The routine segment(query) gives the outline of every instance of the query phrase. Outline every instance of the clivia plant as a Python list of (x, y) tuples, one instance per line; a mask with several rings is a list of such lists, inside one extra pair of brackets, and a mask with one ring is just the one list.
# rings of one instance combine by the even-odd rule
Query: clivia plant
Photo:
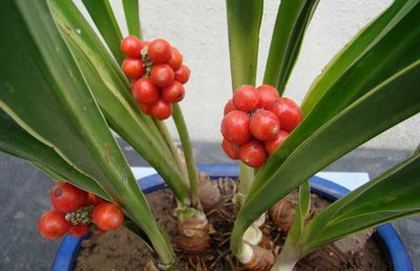
[[(58, 182), (50, 191), (52, 209), (40, 217), (39, 226), (42, 235), (54, 240), (67, 232), (79, 237), (94, 228), (104, 231), (112, 230), (124, 224), (142, 237), (157, 255), (147, 267), (163, 270), (176, 269), (180, 255), (202, 255), (212, 244), (212, 226), (208, 219), (208, 211), (218, 206), (220, 191), (197, 170), (189, 135), (179, 102), (184, 98), (190, 73), (181, 52), (164, 39), (143, 40), (140, 24), (138, 0), (123, 0), (124, 11), (130, 36), (123, 38), (108, 1), (83, 0), (84, 4), (101, 35), (101, 39), (71, 1), (53, 1), (5, 0), (0, 2), (0, 121), (0, 150), (28, 161)], [(315, 214), (310, 211), (311, 198), (308, 178), (361, 144), (420, 111), (420, 29), (418, 25), (420, 0), (398, 0), (364, 28), (335, 56), (314, 81), (300, 107), (292, 100), (282, 96), (297, 58), (304, 34), (319, 1), (280, 1), (263, 80), (257, 85), (256, 78), (259, 37), (263, 8), (263, 0), (226, 0), (233, 96), (226, 106), (221, 126), (223, 137), (222, 148), (231, 159), (239, 160), (240, 175), (233, 199), (234, 228), (228, 233), (230, 249), (227, 254), (236, 256), (235, 267), (250, 270), (292, 270), (298, 261), (317, 249), (349, 235), (397, 219), (420, 214), (420, 153), (417, 149), (411, 157)], [(123, 138), (160, 174), (173, 194), (175, 215), (178, 226), (178, 238), (170, 239), (154, 218), (146, 199), (139, 187), (111, 131)], [(262, 230), (270, 220), (288, 235), (281, 248)], [(170, 117), (174, 120), (182, 145), (181, 151), (174, 143), (163, 120)], [(291, 208), (287, 196), (297, 189), (296, 208)]]

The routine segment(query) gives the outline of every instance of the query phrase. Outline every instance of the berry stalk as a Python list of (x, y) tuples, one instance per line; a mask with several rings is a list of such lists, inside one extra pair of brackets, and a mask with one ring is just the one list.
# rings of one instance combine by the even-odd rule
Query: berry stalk
[(180, 106), (177, 104), (173, 104), (173, 119), (175, 123), (181, 141), (188, 173), (188, 175), (190, 186), (190, 190), (191, 202), (193, 206), (197, 208), (201, 205), (198, 196), (198, 174), (192, 148), (191, 142), (186, 124)]

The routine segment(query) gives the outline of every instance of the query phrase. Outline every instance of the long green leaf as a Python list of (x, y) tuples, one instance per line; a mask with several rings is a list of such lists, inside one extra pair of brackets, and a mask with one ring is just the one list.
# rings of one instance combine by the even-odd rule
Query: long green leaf
[(276, 21), (272, 37), (269, 53), (265, 70), (264, 83), (276, 86), (276, 87), (281, 95), (284, 91), (287, 83), (295, 63), (298, 57), (304, 34), (311, 20), (313, 14), (320, 0), (283, 0), (280, 3)]
[[(264, 167), (260, 170), (252, 190), (256, 189), (264, 183), (269, 177), (302, 142), (315, 132), (318, 128), (377, 85), (420, 58), (420, 28), (412, 27), (420, 12), (420, 5), (418, 0), (414, 1), (398, 1), (379, 17), (373, 23), (354, 39), (350, 46), (337, 56), (323, 74), (317, 79), (309, 92), (307, 102), (316, 100), (312, 110), (306, 109), (306, 115), (303, 121), (275, 154), (271, 155)], [(363, 53), (354, 53), (364, 47)]]
[[(145, 123), (144, 119), (139, 117), (137, 105), (132, 101), (132, 97), (127, 95), (118, 88), (125, 87), (117, 74), (113, 73), (112, 68), (112, 62), (108, 60), (101, 52), (96, 52), (100, 43), (95, 37), (93, 32), (89, 28), (81, 19), (77, 19), (77, 10), (71, 2), (49, 1), (50, 5), (53, 12), (55, 21), (69, 44), (72, 51), (85, 79), (89, 85), (92, 92), (101, 107), (104, 114), (111, 127), (141, 154), (144, 159), (157, 169), (157, 170), (166, 181), (179, 200), (183, 202), (187, 201), (187, 196), (189, 189), (184, 182), (183, 177), (176, 169), (178, 168), (171, 159), (162, 160), (161, 157), (170, 157), (169, 149), (158, 140), (151, 132), (149, 128)], [(75, 29), (81, 29), (78, 33)]]
[(128, 29), (130, 35), (134, 35), (142, 39), (142, 35), (140, 19), (139, 12), (139, 5), (138, 0), (122, 0), (127, 25)]
[(246, 84), (255, 85), (258, 57), (259, 39), (259, 35), (263, 12), (263, 0), (226, 0), (228, 27), (231, 71), (232, 79), (232, 86), (234, 90), (241, 85)]
[(0, 107), (30, 134), (45, 144), (55, 149), (59, 155), (76, 168), (97, 181), (111, 197), (125, 209), (127, 213), (149, 236), (163, 262), (170, 265), (173, 261), (173, 251), (168, 241), (160, 231), (144, 196), (140, 190), (132, 173), (105, 121), (69, 50), (54, 23), (46, 2), (25, 0), (19, 1), (6, 0), (0, 3), (0, 34), (8, 39), (1, 39), (0, 45)]
[(321, 127), (301, 144), (258, 189), (250, 193), (238, 215), (232, 237), (232, 248), (236, 250), (245, 229), (266, 210), (300, 184), (317, 172), (346, 153), (385, 130), (420, 111), (420, 92), (418, 91), (420, 66), (419, 60), (372, 90)]
[(109, 200), (109, 198), (105, 191), (92, 179), (82, 173), (70, 165), (54, 151), (54, 149), (42, 143), (33, 137), (20, 127), (2, 110), (0, 108), (0, 150), (9, 154), (25, 160), (38, 166), (42, 171), (46, 171), (47, 175), (53, 175), (65, 180), (67, 180), (84, 190), (91, 192), (105, 199)]
[(82, 0), (83, 3), (90, 15), (102, 36), (107, 44), (112, 53), (118, 62), (122, 62), (123, 56), (120, 50), (120, 43), (122, 39), (122, 35), (111, 6), (109, 0)]
[(328, 243), (336, 240), (346, 235), (400, 218), (415, 215), (420, 213), (420, 197), (417, 195), (420, 190), (420, 153), (418, 150), (413, 156), (362, 186), (334, 203), (320, 213), (308, 224), (301, 242), (306, 255), (315, 249)]
[[(313, 83), (302, 105), (302, 110), (306, 113), (317, 111), (321, 108), (330, 114), (318, 113), (316, 117), (326, 119), (334, 115), (346, 106), (347, 102), (353, 98), (362, 96), (366, 90), (371, 88), (410, 63), (418, 59), (420, 55), (418, 48), (420, 31), (419, 27), (413, 27), (420, 13), (420, 0), (397, 0), (376, 19), (355, 36), (350, 43), (339, 52)], [(337, 103), (334, 107), (330, 104), (333, 98)], [(348, 91), (355, 88), (359, 91)]]

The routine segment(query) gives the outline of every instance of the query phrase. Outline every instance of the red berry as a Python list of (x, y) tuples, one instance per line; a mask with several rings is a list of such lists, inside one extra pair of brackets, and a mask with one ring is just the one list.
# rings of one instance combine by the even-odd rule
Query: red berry
[(159, 64), (161, 65), (156, 65), (152, 67), (150, 78), (154, 85), (158, 87), (165, 87), (170, 85), (173, 81), (175, 77), (174, 71), (172, 69), (169, 65), (165, 64)]
[(166, 119), (171, 116), (172, 112), (172, 108), (170, 104), (164, 100), (162, 99), (160, 99), (156, 104), (152, 106), (151, 111), (152, 116), (160, 120), (162, 120)]
[(139, 104), (140, 108), (144, 114), (151, 116), (152, 114), (152, 109), (153, 105), (141, 104)]
[(97, 205), (103, 203), (107, 202), (106, 201), (100, 197), (99, 197), (92, 193), (89, 193), (88, 195), (88, 199), (89, 205)]
[(249, 127), (250, 122), (250, 118), (248, 114), (242, 111), (234, 110), (224, 116), (221, 126), (221, 131), (223, 135), (227, 140), (233, 144), (237, 145), (241, 145), (247, 142), (251, 137), (251, 133)]
[(233, 95), (233, 103), (236, 108), (237, 109), (246, 112), (254, 111), (257, 107), (259, 100), (259, 94), (257, 90), (252, 86), (248, 85), (244, 85), (236, 89)]
[(273, 140), (265, 142), (265, 150), (270, 154), (271, 154), (279, 148), (287, 138), (289, 134), (288, 132), (281, 130), (279, 132)]
[(128, 36), (122, 40), (120, 44), (120, 48), (123, 53), (127, 56), (133, 58), (139, 58), (141, 55), (141, 50), (142, 50), (144, 46), (141, 40), (138, 38), (134, 36)]
[(177, 48), (173, 47), (171, 49), (171, 56), (168, 62), (169, 66), (171, 66), (171, 67), (174, 71), (178, 70), (181, 66), (183, 61), (183, 57), (181, 53), (179, 52)]
[(190, 70), (187, 66), (183, 64), (179, 69), (175, 71), (175, 80), (183, 84), (184, 84), (189, 81), (191, 71)]
[(270, 109), (273, 104), (280, 98), (279, 95), (278, 91), (273, 86), (269, 85), (262, 85), (257, 88), (260, 97), (259, 100), (258, 104), (258, 108)]
[(166, 40), (162, 39), (157, 39), (150, 43), (148, 47), (148, 55), (150, 59), (151, 59), (153, 63), (158, 64), (166, 63), (170, 60), (171, 56), (171, 45)]
[(252, 135), (256, 138), (262, 141), (273, 140), (277, 134), (280, 130), (280, 123), (278, 119), (275, 114), (269, 111), (263, 109), (258, 111), (250, 118), (250, 130)]
[(262, 166), (266, 160), (267, 156), (263, 144), (259, 141), (254, 139), (241, 146), (239, 152), (239, 157), (241, 161), (248, 165), (248, 166), (256, 168)]
[(43, 237), (47, 239), (54, 240), (61, 238), (71, 227), (71, 223), (65, 219), (65, 214), (55, 210), (49, 210), (43, 214), (40, 218), (38, 222), (38, 229), (40, 233)]
[(122, 69), (123, 71), (128, 77), (136, 79), (141, 77), (142, 76), (143, 76), (145, 69), (144, 71), (143, 63), (141, 59), (128, 58), (124, 60), (122, 64)]
[(174, 103), (179, 102), (184, 98), (185, 94), (185, 90), (182, 84), (176, 81), (172, 81), (174, 82), (170, 85), (162, 89), (162, 95), (163, 99), (169, 103)]
[(50, 198), (52, 205), (54, 209), (64, 213), (72, 212), (87, 204), (88, 204), (88, 193), (68, 183), (64, 182), (61, 182), (56, 184), (51, 188), (50, 193)]
[(281, 97), (278, 102), (274, 103), (270, 110), (277, 116), (280, 121), (282, 130), (289, 132), (293, 131), (296, 126), (301, 122), (302, 118), (302, 113), (300, 109), (294, 101), (288, 98)]
[(92, 213), (92, 220), (95, 224), (100, 230), (107, 231), (115, 229), (121, 226), (124, 222), (124, 215), (119, 206), (111, 203), (103, 203), (96, 206), (95, 207)]
[(78, 224), (76, 225), (72, 225), (69, 230), (68, 233), (71, 235), (75, 237), (81, 237), (85, 235), (89, 232), (89, 225), (87, 224)]
[(230, 99), (227, 103), (224, 108), (224, 115), (225, 115), (230, 112), (234, 110), (236, 110), (236, 109), (233, 103), (232, 99)]
[(133, 95), (138, 103), (143, 104), (154, 104), (158, 101), (159, 97), (159, 91), (158, 89), (152, 82), (149, 78), (143, 77), (138, 80), (134, 83), (132, 87)]
[(228, 157), (234, 160), (237, 160), (239, 157), (239, 146), (233, 144), (228, 141), (224, 138), (221, 145), (222, 147), (222, 148)]

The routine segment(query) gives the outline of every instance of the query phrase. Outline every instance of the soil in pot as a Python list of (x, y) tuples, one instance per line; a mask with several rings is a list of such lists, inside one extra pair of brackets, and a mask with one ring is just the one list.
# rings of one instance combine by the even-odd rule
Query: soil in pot
[[(150, 251), (139, 237), (124, 227), (104, 234), (93, 233), (90, 238), (82, 242), (82, 247), (76, 262), (75, 269), (79, 271), (96, 270), (100, 271), (115, 270), (121, 271), (126, 270), (142, 270), (152, 258)], [(236, 186), (232, 180), (220, 180), (217, 185), (221, 192), (224, 200), (224, 205), (207, 213), (209, 221), (214, 229), (211, 239), (211, 247), (203, 254), (196, 256), (184, 255), (176, 250), (179, 261), (176, 270), (210, 270), (214, 271), (235, 270), (244, 270), (229, 251), (229, 238), (234, 219), (234, 206), (232, 202), (232, 198)], [(379, 271), (390, 270), (386, 263), (386, 257), (371, 238), (363, 241), (364, 237), (353, 236), (353, 242), (363, 245), (356, 250), (352, 248), (344, 252), (337, 253), (337, 247), (327, 247), (313, 253), (300, 261), (295, 269), (299, 271), (322, 270), (339, 270), (348, 271), (352, 270), (371, 271)], [(173, 211), (176, 206), (171, 193), (168, 188), (150, 193), (147, 197), (158, 223), (173, 237), (177, 236), (176, 221), (173, 215)], [(269, 218), (263, 230), (280, 248), (286, 235), (275, 228)], [(312, 205), (311, 210), (316, 213), (330, 203), (316, 195), (312, 195)], [(293, 199), (293, 193), (289, 196)]]

